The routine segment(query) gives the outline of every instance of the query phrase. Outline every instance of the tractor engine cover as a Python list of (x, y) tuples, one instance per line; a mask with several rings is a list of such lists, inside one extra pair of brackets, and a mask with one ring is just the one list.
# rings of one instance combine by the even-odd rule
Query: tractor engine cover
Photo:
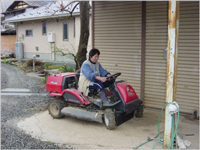
[(48, 76), (46, 84), (46, 89), (48, 92), (61, 93), (64, 89), (68, 88), (67, 85), (69, 83), (65, 83), (68, 81), (64, 79), (66, 79), (76, 75), (77, 74), (79, 73), (71, 73), (67, 72), (69, 73), (64, 73), (53, 75)]
[(128, 84), (124, 82), (120, 82), (122, 83), (117, 83), (116, 85), (125, 103), (129, 103), (130, 102), (138, 99), (137, 95), (133, 88)]
[(90, 103), (87, 97), (81, 93), (81, 92), (75, 89), (67, 89), (62, 92), (63, 94), (64, 99), (69, 102), (80, 104), (86, 104), (86, 105)]

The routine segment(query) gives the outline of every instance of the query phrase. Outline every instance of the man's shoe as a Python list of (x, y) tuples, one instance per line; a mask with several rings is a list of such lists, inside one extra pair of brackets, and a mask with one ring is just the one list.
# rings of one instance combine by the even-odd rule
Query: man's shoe
[(102, 101), (94, 101), (93, 103), (97, 106), (99, 106), (101, 108), (103, 104), (102, 105)]
[(100, 95), (100, 97), (102, 100), (103, 104), (110, 104), (109, 99), (108, 101), (107, 96), (105, 92), (103, 91), (101, 91), (99, 95)]

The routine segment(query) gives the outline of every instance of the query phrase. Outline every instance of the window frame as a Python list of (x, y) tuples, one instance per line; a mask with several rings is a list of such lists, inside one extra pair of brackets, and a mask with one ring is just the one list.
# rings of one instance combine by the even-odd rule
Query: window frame
[[(46, 24), (47, 22), (46, 21), (42, 21), (42, 35), (47, 35), (47, 29)], [(46, 33), (44, 33), (44, 26), (45, 28)]]
[[(26, 31), (25, 29), (25, 33), (26, 37), (33, 37), (33, 30), (31, 29), (27, 29)], [(27, 31), (31, 31), (32, 34), (31, 35), (27, 35)]]
[(74, 32), (73, 30), (74, 34), (74, 38), (76, 38), (76, 18), (74, 16)]
[[(68, 25), (68, 22), (63, 22), (63, 41), (68, 41), (69, 39)], [(66, 29), (67, 32), (67, 36), (66, 34), (67, 38), (65, 38), (65, 25), (67, 25), (67, 31)]]

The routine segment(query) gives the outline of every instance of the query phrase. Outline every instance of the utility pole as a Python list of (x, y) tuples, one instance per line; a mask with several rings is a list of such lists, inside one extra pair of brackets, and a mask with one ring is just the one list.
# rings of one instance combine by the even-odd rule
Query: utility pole
[[(166, 90), (166, 98), (165, 102), (167, 103), (176, 101), (176, 89), (177, 83), (176, 85), (177, 73), (177, 68), (178, 48), (178, 42), (179, 22), (179, 2), (175, 1), (169, 1), (168, 4), (168, 43), (167, 62), (167, 71)], [(172, 116), (169, 112), (169, 104), (165, 109), (165, 120), (164, 139), (164, 147), (167, 148), (169, 147), (171, 138), (171, 126), (172, 120), (171, 122)]]

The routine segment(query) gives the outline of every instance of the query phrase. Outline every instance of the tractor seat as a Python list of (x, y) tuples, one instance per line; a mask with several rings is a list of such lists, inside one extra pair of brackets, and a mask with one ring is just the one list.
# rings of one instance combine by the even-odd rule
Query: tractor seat
[(76, 82), (78, 83), (80, 75), (81, 74), (76, 74), (75, 77)]
[(77, 89), (78, 89), (78, 85), (80, 74), (76, 74), (75, 76), (76, 88)]

